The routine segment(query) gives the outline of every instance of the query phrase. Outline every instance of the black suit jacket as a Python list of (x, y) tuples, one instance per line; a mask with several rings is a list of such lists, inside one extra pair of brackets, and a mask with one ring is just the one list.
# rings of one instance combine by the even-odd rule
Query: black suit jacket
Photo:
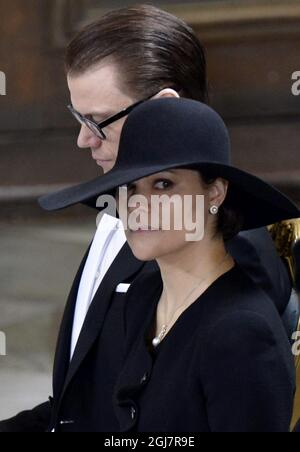
[[(125, 244), (101, 284), (94, 298), (81, 332), (71, 365), (70, 364), (70, 349), (73, 321), (78, 289), (82, 273), (88, 254), (88, 250), (80, 266), (71, 289), (61, 325), (56, 352), (53, 376), (53, 398), (33, 410), (24, 412), (11, 419), (0, 422), (0, 432), (39, 432), (56, 427), (62, 422), (69, 420), (64, 418), (71, 412), (84, 409), (88, 395), (80, 391), (81, 383), (87, 374), (93, 373), (97, 379), (97, 374), (105, 363), (98, 362), (97, 355), (97, 346), (103, 327), (107, 310), (117, 297), (123, 297), (125, 305), (126, 294), (118, 294), (114, 292), (117, 285), (122, 282), (132, 282), (139, 275), (157, 270), (157, 264), (153, 262), (145, 263), (138, 261), (133, 255), (128, 245)], [(244, 268), (249, 270), (251, 277), (267, 291), (280, 312), (283, 310), (289, 299), (291, 291), (291, 286), (286, 269), (277, 255), (272, 241), (265, 228), (247, 233), (243, 233), (229, 243), (228, 247), (233, 256)], [(101, 404), (101, 400), (97, 400), (97, 395), (94, 395), (94, 399), (87, 402), (96, 405)], [(72, 430), (72, 424), (64, 424), (66, 429)], [(87, 425), (92, 427), (87, 418)]]
[(114, 405), (122, 432), (288, 432), (292, 415), (295, 386), (295, 368), (289, 342), (278, 313), (271, 301), (262, 290), (255, 285), (237, 264), (234, 269), (223, 275), (195, 302), (184, 311), (157, 349), (151, 350), (149, 344), (154, 334), (150, 334), (156, 319), (156, 309), (163, 287), (159, 271), (139, 279), (128, 295), (125, 318), (126, 330), (126, 359), (115, 388)]

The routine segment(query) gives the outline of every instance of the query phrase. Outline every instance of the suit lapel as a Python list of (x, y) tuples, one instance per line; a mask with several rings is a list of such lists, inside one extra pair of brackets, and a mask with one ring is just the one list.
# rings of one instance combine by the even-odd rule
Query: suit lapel
[(56, 348), (53, 376), (53, 388), (55, 396), (60, 393), (69, 367), (70, 359), (71, 335), (78, 290), (82, 274), (90, 249), (89, 247), (81, 263), (75, 278), (69, 295), (61, 325)]
[(62, 395), (78, 369), (87, 354), (102, 330), (104, 319), (112, 297), (117, 285), (121, 282), (126, 281), (136, 273), (140, 271), (145, 264), (134, 257), (127, 243), (126, 243), (111, 266), (103, 280), (97, 292), (91, 305), (84, 323), (73, 358), (70, 364), (66, 378)]

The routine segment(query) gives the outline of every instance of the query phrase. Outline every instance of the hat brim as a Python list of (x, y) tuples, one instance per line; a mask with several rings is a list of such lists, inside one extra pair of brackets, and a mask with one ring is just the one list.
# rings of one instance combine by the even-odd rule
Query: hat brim
[(74, 186), (39, 198), (39, 203), (42, 208), (48, 211), (60, 210), (81, 203), (86, 204), (95, 208), (98, 197), (104, 194), (113, 194), (118, 187), (154, 174), (171, 169), (188, 168), (205, 172), (213, 177), (220, 177), (228, 180), (230, 184), (227, 197), (228, 202), (242, 213), (244, 220), (243, 230), (255, 229), (281, 221), (300, 217), (300, 212), (298, 208), (292, 201), (279, 191), (259, 178), (251, 174), (232, 166), (209, 162), (192, 163), (187, 161), (178, 163), (152, 166), (140, 168), (133, 167), (112, 170), (108, 173), (91, 181)]

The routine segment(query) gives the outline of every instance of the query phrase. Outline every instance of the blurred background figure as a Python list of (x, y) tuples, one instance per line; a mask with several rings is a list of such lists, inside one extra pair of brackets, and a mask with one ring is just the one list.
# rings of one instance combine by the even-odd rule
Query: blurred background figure
[[(77, 207), (53, 214), (41, 211), (36, 202), (38, 196), (62, 187), (96, 177), (100, 171), (90, 157), (90, 151), (79, 150), (76, 144), (78, 127), (66, 108), (69, 98), (63, 64), (64, 48), (76, 31), (112, 8), (141, 3), (135, 1), (71, 0), (11, 0), (0, 0), (1, 19), (0, 68), (6, 75), (6, 96), (0, 96), (0, 203), (1, 207), (0, 230), (0, 330), (7, 335), (7, 356), (0, 356), (0, 420), (45, 400), (46, 395), (51, 393), (51, 372), (55, 345), (60, 319), (75, 272), (96, 228), (94, 211), (83, 207)], [(165, 0), (151, 2), (183, 18), (194, 28), (207, 49), (211, 104), (224, 118), (230, 129), (233, 149), (233, 164), (254, 173), (276, 186), (300, 204), (300, 165), (299, 154), (300, 140), (299, 125), (300, 97), (292, 94), (292, 75), (300, 69), (300, 54), (296, 44), (300, 37), (300, 0), (242, 0), (238, 3), (234, 0), (180, 1)]]

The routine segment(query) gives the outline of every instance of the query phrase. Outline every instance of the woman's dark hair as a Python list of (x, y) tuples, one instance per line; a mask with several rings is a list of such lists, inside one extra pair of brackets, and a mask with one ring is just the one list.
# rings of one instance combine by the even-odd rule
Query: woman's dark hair
[[(244, 221), (243, 216), (235, 206), (230, 202), (229, 197), (229, 193), (231, 188), (229, 183), (227, 195), (224, 201), (219, 210), (216, 228), (216, 235), (222, 234), (224, 241), (228, 241), (235, 237), (238, 233), (242, 230)], [(201, 180), (208, 186), (213, 184), (218, 177), (213, 176), (206, 174), (202, 171), (200, 172)]]
[(207, 91), (206, 60), (203, 47), (192, 29), (185, 22), (173, 15), (151, 5), (139, 5), (132, 7), (119, 9), (111, 11), (95, 22), (89, 25), (77, 34), (67, 48), (65, 60), (66, 72), (71, 75), (79, 75), (97, 65), (105, 59), (109, 59), (118, 66), (120, 75), (119, 81), (123, 90), (138, 100), (155, 94), (161, 90), (168, 87), (177, 90), (182, 97), (207, 102)]

